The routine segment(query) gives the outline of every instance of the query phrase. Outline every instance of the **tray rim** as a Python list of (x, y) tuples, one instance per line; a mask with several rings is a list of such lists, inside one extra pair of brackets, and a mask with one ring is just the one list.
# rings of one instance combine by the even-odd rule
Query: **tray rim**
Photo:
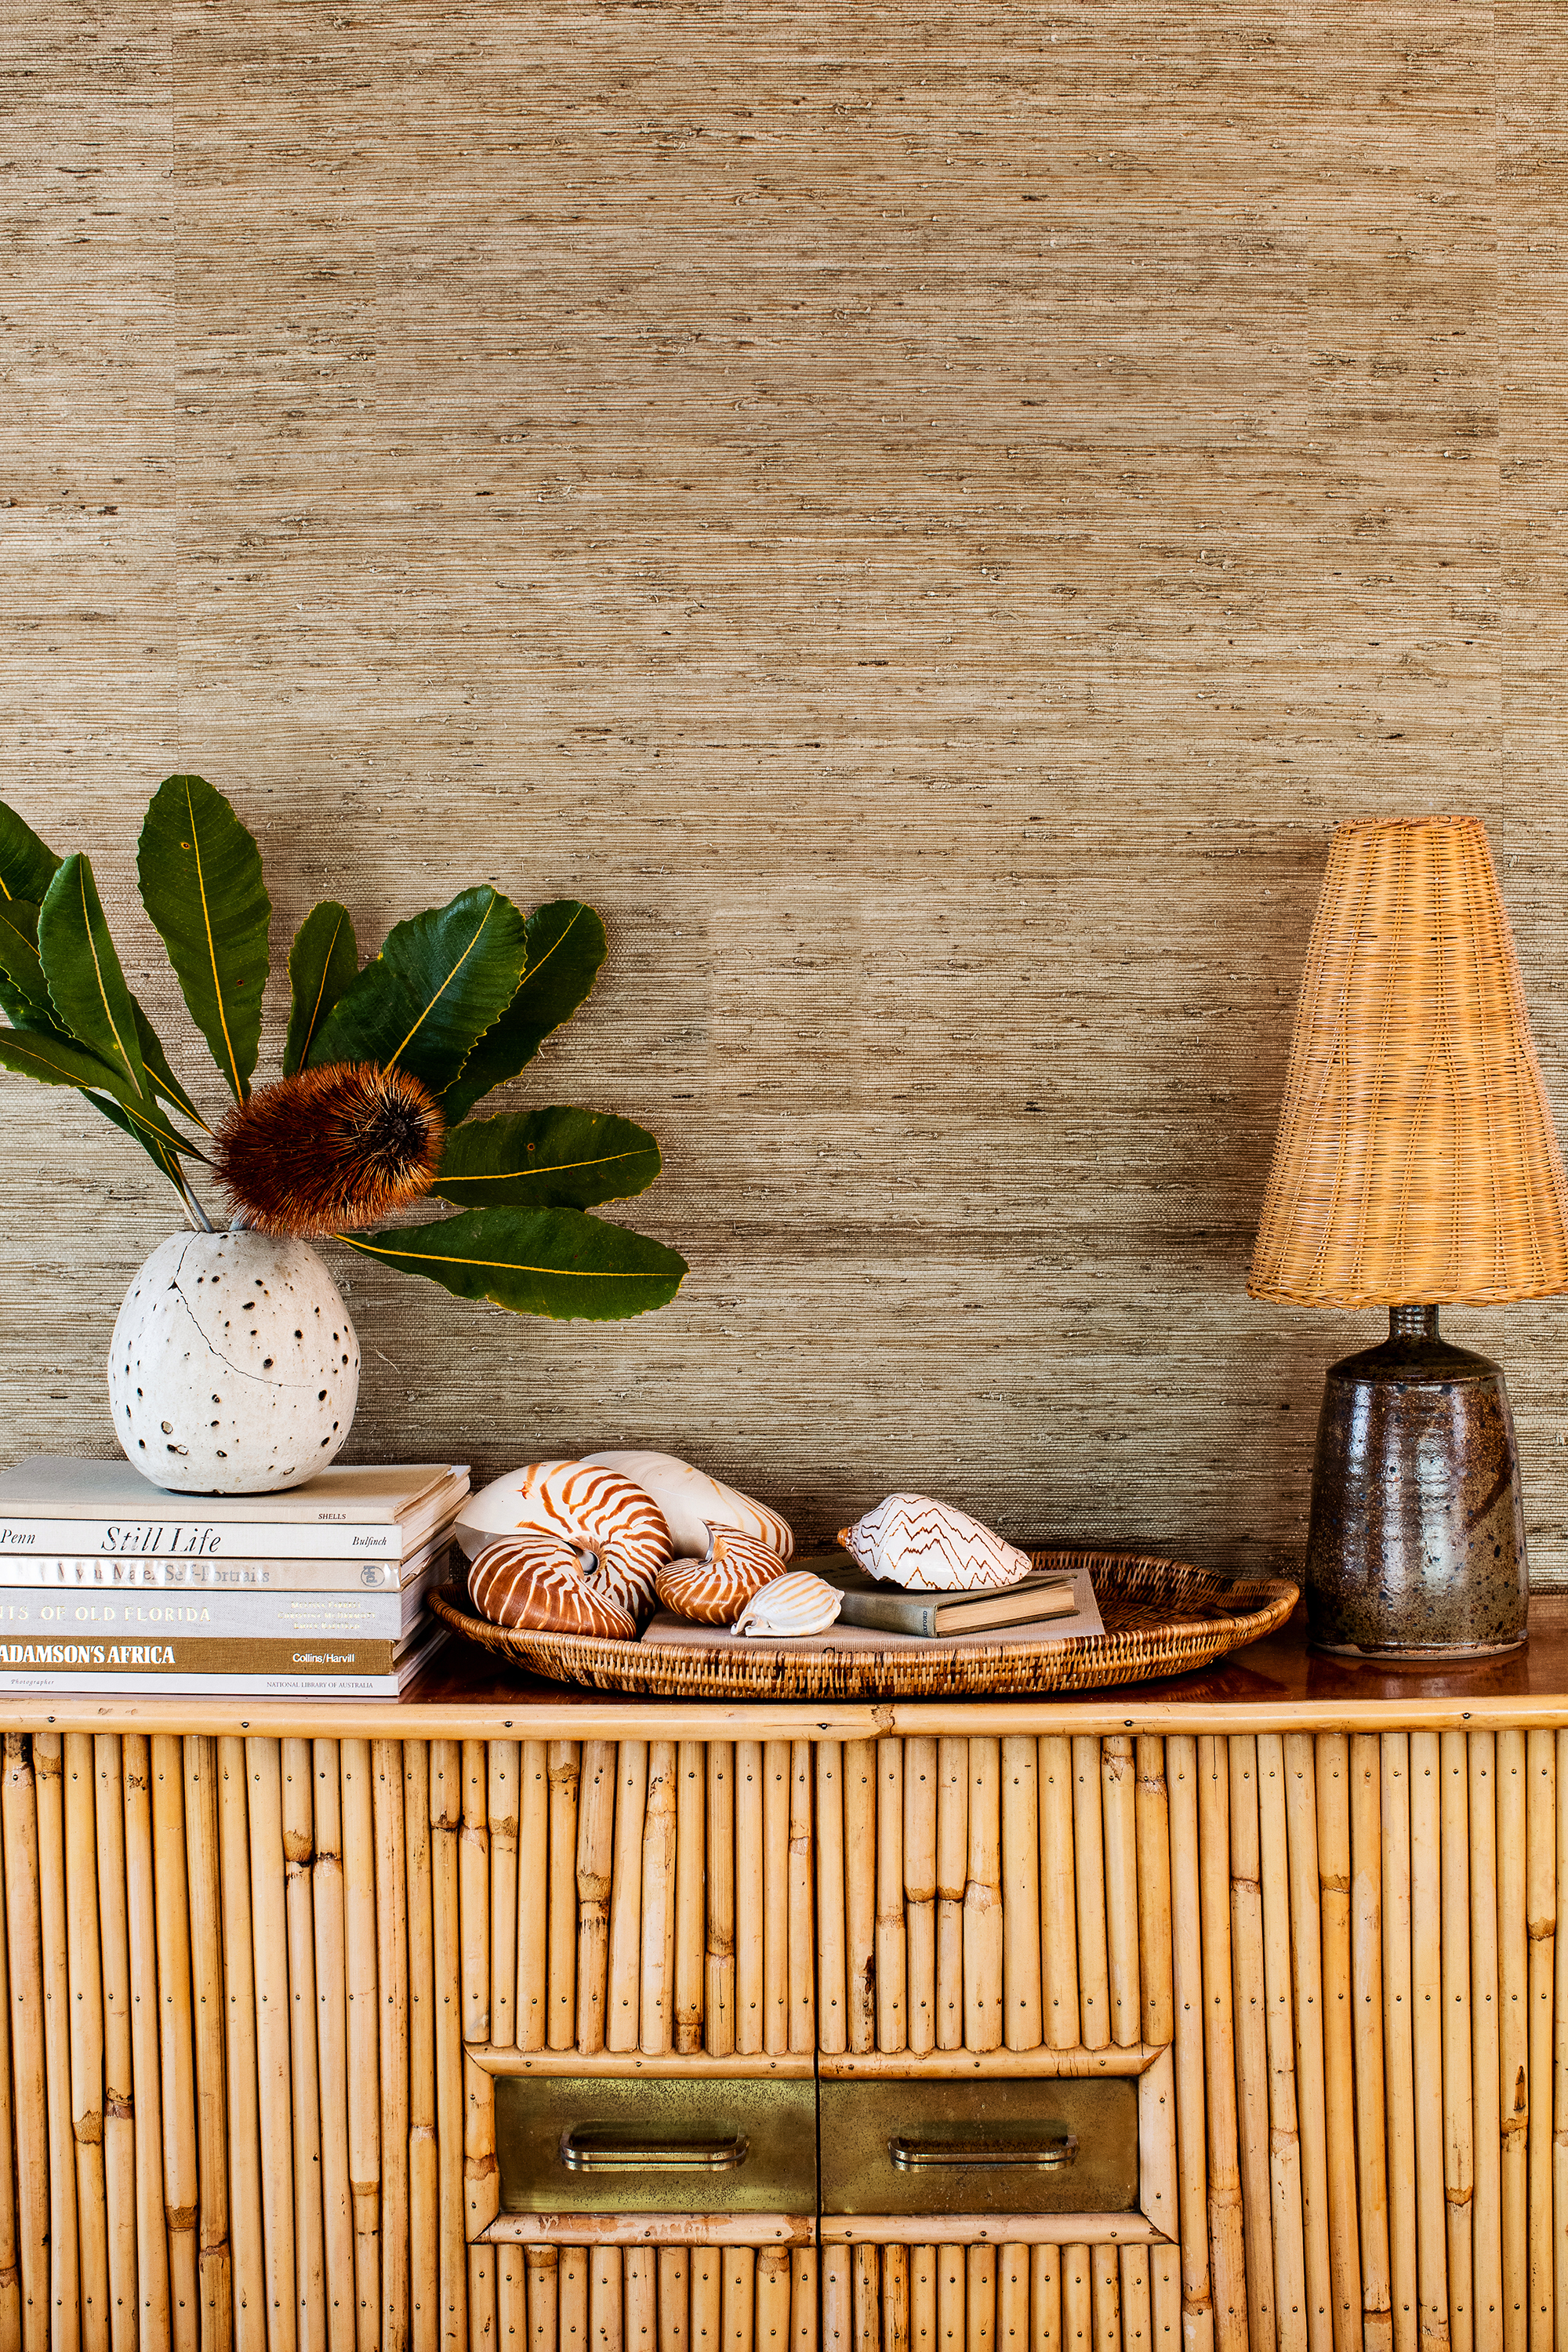
[(1097, 1585), (1103, 1576), (1137, 1600), (1190, 1597), (1211, 1612), (1130, 1631), (1072, 1636), (1059, 1642), (931, 1643), (918, 1650), (788, 1650), (748, 1641), (732, 1651), (686, 1643), (613, 1642), (579, 1634), (521, 1632), (478, 1617), (460, 1581), (449, 1583), (431, 1597), (440, 1621), (480, 1649), (519, 1670), (597, 1690), (650, 1697), (761, 1701), (1017, 1697), (1100, 1689), (1195, 1671), (1279, 1628), (1296, 1607), (1300, 1587), (1288, 1578), (1231, 1577), (1149, 1552), (1026, 1546), (1037, 1569), (1088, 1568)]

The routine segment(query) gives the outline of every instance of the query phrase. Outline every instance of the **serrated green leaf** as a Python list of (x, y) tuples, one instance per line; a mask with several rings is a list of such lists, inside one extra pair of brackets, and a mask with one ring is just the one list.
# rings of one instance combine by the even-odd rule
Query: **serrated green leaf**
[(448, 1133), (433, 1191), (463, 1208), (503, 1205), (585, 1208), (610, 1200), (628, 1198), (646, 1189), (661, 1171), (658, 1143), (648, 1132), (626, 1118), (555, 1106), (523, 1115), (468, 1121)]
[(608, 950), (603, 922), (594, 909), (574, 899), (543, 904), (528, 918), (526, 928), (527, 962), (522, 980), (504, 1013), (484, 1034), (442, 1098), (448, 1124), (455, 1129), (480, 1098), (517, 1074), (533, 1058), (544, 1038), (569, 1018), (586, 997)]
[(308, 1058), (310, 1067), (336, 1061), (370, 1061), (404, 1067), (439, 1097), (456, 1076), (478, 1037), (493, 1024), (515, 994), (527, 958), (526, 930), (521, 912), (501, 894), (483, 884), (462, 892), (445, 908), (430, 909), (395, 927), (377, 956), (353, 981), (316, 1032)]
[(0, 802), (0, 899), (18, 898), (40, 905), (61, 862), (12, 808)]
[(337, 1237), (382, 1265), (434, 1280), (458, 1297), (489, 1301), (510, 1310), (564, 1319), (616, 1319), (660, 1308), (674, 1297), (688, 1267), (679, 1254), (647, 1237), (566, 1208), (531, 1211), (494, 1208), (477, 1210), (423, 1225)]
[(88, 856), (77, 853), (64, 861), (49, 886), (39, 912), (38, 950), (55, 1010), (72, 1035), (116, 1073), (120, 1096), (137, 1101), (148, 1093), (132, 1001), (107, 925)]
[(187, 1006), (235, 1099), (246, 1100), (258, 1052), (263, 993), (268, 968), (268, 934), (270, 908), (258, 845), (224, 795), (197, 775), (175, 775), (164, 780), (149, 806), (139, 841), (138, 872), (143, 903), (166, 948)]
[(209, 1134), (210, 1127), (174, 1074), (159, 1039), (139, 1002), (133, 998), (132, 1003), (142, 1061), (153, 1091)]
[(358, 949), (349, 910), (336, 902), (319, 902), (302, 921), (291, 947), (289, 963), (291, 989), (290, 1013), (282, 1062), (283, 1076), (289, 1076), (309, 1065), (312, 1042), (321, 1025), (358, 973)]
[(0, 898), (0, 998), (8, 1017), (18, 1026), (68, 1035), (55, 1011), (37, 947), (39, 908), (37, 904), (18, 898)]

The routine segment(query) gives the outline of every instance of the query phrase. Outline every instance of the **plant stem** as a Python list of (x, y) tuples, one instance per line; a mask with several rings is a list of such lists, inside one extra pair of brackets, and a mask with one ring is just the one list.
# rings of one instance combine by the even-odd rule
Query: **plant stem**
[(195, 1229), (210, 1234), (214, 1229), (204, 1210), (200, 1202), (192, 1190), (182, 1170), (178, 1171), (180, 1188), (186, 1205), (187, 1213)]

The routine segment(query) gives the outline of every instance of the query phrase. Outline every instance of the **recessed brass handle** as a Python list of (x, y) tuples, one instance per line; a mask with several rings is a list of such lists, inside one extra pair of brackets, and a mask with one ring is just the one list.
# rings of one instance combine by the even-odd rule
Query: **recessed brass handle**
[(963, 2140), (954, 2141), (915, 2139), (903, 2135), (893, 2136), (887, 2144), (894, 2168), (906, 2172), (923, 2168), (955, 2168), (1030, 2167), (1036, 2168), (1060, 2168), (1074, 2163), (1079, 2141), (1070, 2133), (1042, 2140)]
[(745, 2164), (750, 2144), (745, 2135), (719, 2138), (672, 2138), (660, 2140), (637, 2137), (606, 2126), (571, 2126), (561, 2135), (560, 2159), (565, 2169), (578, 2172), (684, 2168), (734, 2171)]

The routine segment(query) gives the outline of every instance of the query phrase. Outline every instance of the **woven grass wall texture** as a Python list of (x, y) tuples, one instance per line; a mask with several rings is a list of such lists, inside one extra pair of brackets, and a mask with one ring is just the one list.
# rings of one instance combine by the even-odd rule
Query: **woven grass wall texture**
[[(1563, 752), (1568, 30), (1552, 5), (906, 5), (497, 0), (387, 8), (11, 1), (0, 13), (5, 273), (0, 290), (0, 789), (60, 851), (89, 846), (135, 987), (181, 1029), (132, 874), (141, 808), (177, 766), (218, 782), (262, 839), (275, 902), (274, 970), (313, 899), (345, 898), (364, 940), (479, 876), (532, 903), (577, 893), (605, 914), (613, 955), (587, 1009), (502, 1099), (618, 1109), (658, 1132), (668, 1171), (626, 1217), (685, 1249), (693, 1271), (672, 1308), (621, 1326), (521, 1321), (342, 1261), (366, 1360), (353, 1455), (468, 1456), (478, 1470), (616, 1442), (683, 1452), (827, 1531), (895, 1486), (937, 1492), (1016, 1533), (1135, 1541), (1240, 1571), (1300, 1558), (1321, 1370), (1381, 1320), (1249, 1306), (1243, 1290), (1308, 926), (1330, 830), (1342, 815), (1470, 809), (1487, 821), (1510, 904), (1549, 1087), (1568, 1111)], [(5, 1078), (0, 1357), (5, 1451), (112, 1449), (100, 1369), (119, 1296), (172, 1215), (152, 1171), (72, 1098)], [(1537, 1579), (1568, 1575), (1562, 1303), (1446, 1321), (1506, 1363), (1519, 1416)], [(175, 1066), (216, 1101), (216, 1075), (183, 1038)]]

